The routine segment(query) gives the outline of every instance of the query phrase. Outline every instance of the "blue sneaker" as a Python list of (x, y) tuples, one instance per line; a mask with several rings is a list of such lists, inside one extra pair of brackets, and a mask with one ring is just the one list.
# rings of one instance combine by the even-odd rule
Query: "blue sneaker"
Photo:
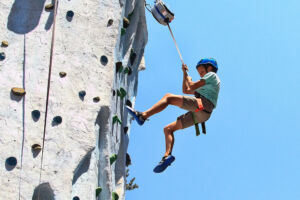
[(153, 171), (156, 173), (160, 173), (164, 171), (167, 167), (171, 165), (171, 164), (175, 159), (175, 157), (171, 155), (170, 155), (166, 157), (163, 157), (162, 159), (159, 163), (154, 169)]
[(145, 121), (146, 120), (142, 118), (142, 114), (140, 112), (136, 111), (132, 108), (128, 106), (126, 106), (126, 108), (131, 116), (133, 116), (135, 120), (136, 120), (139, 125), (143, 125)]

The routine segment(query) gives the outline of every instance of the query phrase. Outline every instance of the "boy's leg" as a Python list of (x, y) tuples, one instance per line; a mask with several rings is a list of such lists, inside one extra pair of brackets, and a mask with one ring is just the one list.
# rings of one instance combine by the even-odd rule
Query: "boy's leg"
[(171, 154), (173, 149), (175, 138), (173, 133), (177, 130), (182, 129), (182, 125), (181, 120), (177, 119), (177, 120), (168, 125), (164, 128), (165, 139), (166, 145), (166, 151), (164, 156), (167, 156)]
[(141, 114), (144, 119), (146, 119), (155, 114), (160, 112), (165, 109), (169, 104), (174, 105), (180, 107), (182, 106), (183, 102), (183, 97), (182, 95), (166, 94), (164, 97), (149, 109)]

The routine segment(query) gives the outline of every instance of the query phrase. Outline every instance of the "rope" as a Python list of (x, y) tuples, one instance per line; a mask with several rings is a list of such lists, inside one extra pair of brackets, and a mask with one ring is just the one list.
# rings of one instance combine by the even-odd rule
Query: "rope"
[(170, 32), (174, 42), (177, 50), (180, 57), (180, 59), (183, 65), (184, 63), (184, 62), (181, 54), (176, 41), (172, 31), (168, 22), (167, 26), (168, 24), (168, 28)]
[[(52, 36), (51, 43), (50, 56), (49, 69), (48, 78), (47, 91), (46, 102), (45, 117), (43, 135), (43, 139), (42, 150), (41, 161), (40, 174), (40, 178), (39, 183), (41, 183), (41, 179), (43, 164), (44, 150), (45, 140), (47, 121), (48, 107), (49, 97), (50, 87), (51, 73), (52, 69), (54, 45), (55, 31), (56, 23), (56, 19), (58, 4), (58, 0), (54, 0), (54, 14), (53, 23)], [(39, 200), (39, 196), (38, 194), (38, 198)]]

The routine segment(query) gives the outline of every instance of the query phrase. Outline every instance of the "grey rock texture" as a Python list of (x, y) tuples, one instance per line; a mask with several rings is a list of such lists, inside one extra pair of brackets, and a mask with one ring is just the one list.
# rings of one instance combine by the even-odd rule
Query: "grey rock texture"
[[(54, 10), (45, 10), (45, 6), (56, 1), (44, 0), (0, 0), (0, 41), (8, 41), (9, 45), (0, 47), (0, 52), (5, 53), (5, 59), (0, 61), (0, 175), (0, 199), (11, 200), (19, 199), (26, 200), (66, 200), (78, 198), (84, 200), (110, 200), (113, 192), (117, 193), (120, 200), (125, 199), (125, 187), (126, 183), (125, 168), (126, 155), (129, 139), (129, 131), (124, 134), (124, 127), (130, 127), (131, 119), (125, 109), (125, 102), (129, 100), (134, 104), (138, 85), (138, 72), (146, 67), (144, 61), (140, 64), (143, 58), (144, 50), (147, 40), (147, 30), (145, 18), (144, 0), (80, 0), (58, 1), (57, 6), (57, 16), (54, 24)], [(45, 122), (46, 110), (48, 78), (52, 32), (55, 23), (55, 32), (47, 116)], [(116, 72), (115, 62), (123, 62), (123, 68), (130, 67), (132, 73)], [(124, 16), (130, 19), (130, 24), (125, 34), (121, 36), (121, 30)], [(25, 89), (25, 96), (17, 96), (10, 91), (15, 87)], [(100, 196), (96, 198), (95, 191), (97, 187), (103, 187)], [(110, 158), (115, 153), (118, 157), (114, 163), (110, 165)], [(122, 87), (127, 94), (123, 97), (117, 95)], [(123, 123), (112, 123), (116, 115)], [(74, 16), (68, 16), (68, 11), (73, 11)], [(99, 97), (100, 101), (93, 101), (94, 97)], [(44, 126), (46, 122), (46, 132), (44, 137)], [(65, 72), (63, 77), (61, 72)]]

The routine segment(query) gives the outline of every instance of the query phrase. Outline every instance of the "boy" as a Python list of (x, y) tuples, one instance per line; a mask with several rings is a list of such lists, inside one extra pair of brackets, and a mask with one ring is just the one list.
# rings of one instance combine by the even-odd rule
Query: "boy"
[(166, 147), (166, 151), (162, 159), (154, 169), (154, 172), (159, 173), (165, 170), (175, 159), (175, 157), (171, 155), (174, 143), (174, 137), (173, 133), (177, 130), (187, 128), (195, 124), (207, 121), (210, 117), (213, 110), (216, 106), (220, 87), (220, 80), (216, 73), (217, 73), (218, 67), (216, 60), (212, 58), (205, 59), (201, 59), (197, 64), (196, 68), (201, 78), (199, 81), (193, 82), (187, 73), (188, 69), (186, 65), (182, 64), (183, 76), (183, 81), (182, 90), (184, 94), (194, 94), (195, 97), (186, 96), (170, 94), (166, 94), (163, 98), (148, 110), (143, 112), (139, 112), (134, 110), (128, 106), (126, 107), (129, 112), (135, 119), (139, 125), (143, 125), (146, 119), (153, 115), (158, 113), (165, 109), (169, 105), (174, 105), (189, 111), (185, 114), (178, 117), (177, 120), (168, 125), (164, 129)]

